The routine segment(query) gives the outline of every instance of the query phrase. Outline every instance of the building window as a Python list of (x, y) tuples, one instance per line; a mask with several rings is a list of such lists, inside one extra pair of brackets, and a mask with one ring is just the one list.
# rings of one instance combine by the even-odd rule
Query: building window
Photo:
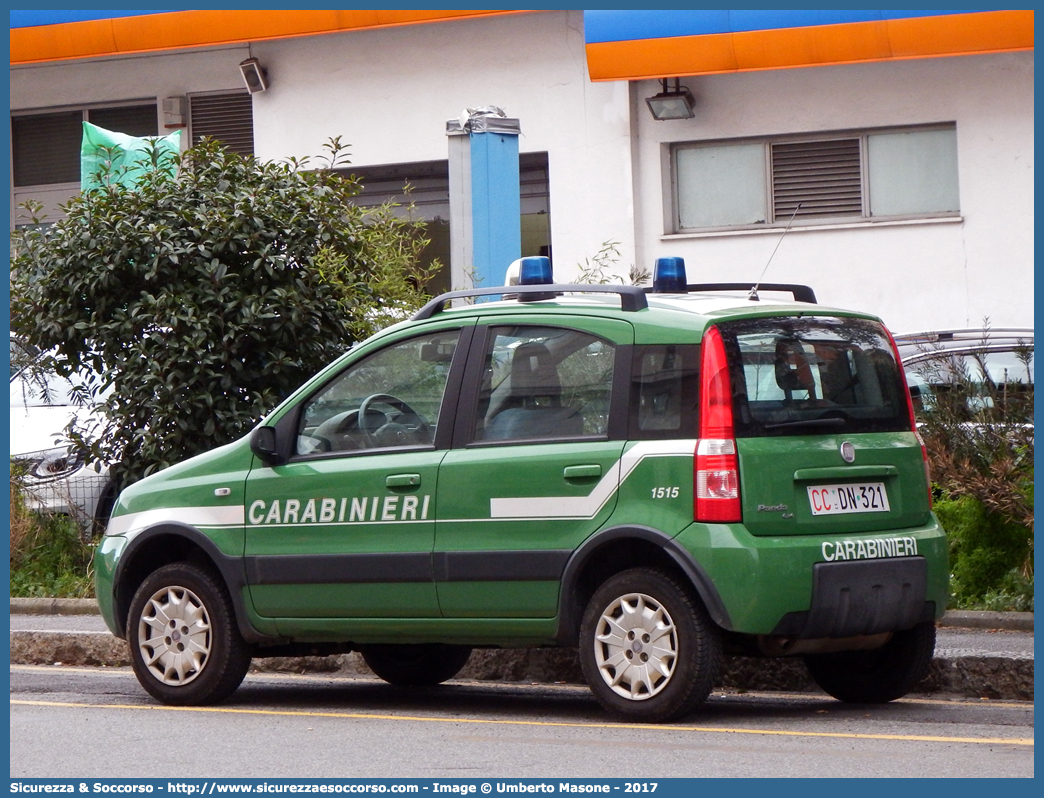
[(871, 186), (870, 207), (872, 216), (907, 215), (919, 215), (959, 211), (956, 130), (948, 129), (877, 134), (868, 137), (869, 182)]
[(11, 157), (12, 161), (11, 226), (21, 227), (31, 223), (31, 215), (20, 206), (27, 202), (39, 203), (40, 209), (33, 214), (47, 225), (65, 217), (63, 206), (79, 193), (81, 184), (80, 164), (83, 122), (87, 121), (105, 129), (137, 137), (158, 135), (158, 118), (156, 102), (140, 101), (102, 107), (81, 107), (43, 113), (11, 113)]
[(212, 94), (194, 95), (189, 96), (190, 105), (191, 143), (194, 147), (205, 137), (213, 138), (230, 151), (242, 155), (254, 155), (252, 101), (250, 93), (243, 91)]
[(672, 155), (675, 192), (674, 232), (722, 228), (748, 228), (784, 226), (793, 219), (795, 224), (952, 215), (959, 212), (956, 129), (952, 126), (875, 131), (825, 136), (675, 145)]
[[(360, 181), (361, 191), (355, 202), (362, 207), (375, 207), (387, 202), (399, 203), (403, 214), (411, 203), (413, 217), (427, 221), (425, 235), (431, 242), (420, 257), (426, 266), (437, 258), (444, 268), (426, 288), (433, 294), (452, 290), (450, 275), (449, 167), (447, 161), (434, 161), (352, 167), (341, 171), (346, 175), (355, 175)], [(519, 154), (520, 183), (520, 209), (521, 255), (551, 255), (551, 242), (548, 153), (544, 152)]]
[(80, 182), (80, 157), (82, 138), (82, 122), (87, 121), (106, 129), (134, 136), (156, 136), (158, 130), (157, 107), (154, 103), (97, 108), (84, 108), (41, 114), (20, 114), (12, 116), (12, 149), (14, 186), (21, 187), (73, 183)]

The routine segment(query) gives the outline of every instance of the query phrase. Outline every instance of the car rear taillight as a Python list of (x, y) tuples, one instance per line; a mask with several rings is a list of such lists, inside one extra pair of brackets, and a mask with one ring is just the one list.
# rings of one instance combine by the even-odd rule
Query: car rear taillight
[(915, 409), (909, 387), (903, 374), (902, 361), (895, 341), (890, 331), (886, 330), (899, 372), (902, 377), (901, 381), (906, 398), (910, 423), (910, 428), (914, 433), (920, 446), (926, 479), (929, 510), (933, 507), (932, 485), (929, 460), (925, 443), (918, 430)]
[(740, 522), (742, 517), (739, 486), (737, 449), (734, 434), (731, 384), (724, 344), (718, 328), (711, 326), (703, 337), (702, 349), (699, 438), (695, 458), (695, 498), (694, 517), (699, 522)]

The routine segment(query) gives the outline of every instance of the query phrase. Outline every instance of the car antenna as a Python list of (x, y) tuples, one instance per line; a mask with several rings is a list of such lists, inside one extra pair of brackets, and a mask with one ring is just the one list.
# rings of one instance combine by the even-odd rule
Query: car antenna
[(803, 204), (799, 201), (793, 213), (770, 256), (758, 280), (752, 287), (748, 295), (749, 301), (760, 301), (758, 294), (758, 288), (767, 270), (783, 239), (790, 228), (798, 211)]

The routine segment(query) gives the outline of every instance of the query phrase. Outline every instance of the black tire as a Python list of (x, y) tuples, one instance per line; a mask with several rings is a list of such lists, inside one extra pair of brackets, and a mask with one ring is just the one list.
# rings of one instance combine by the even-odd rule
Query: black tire
[[(584, 613), (580, 634), (580, 659), (584, 674), (597, 700), (613, 715), (624, 720), (644, 722), (665, 722), (684, 717), (704, 701), (712, 689), (721, 667), (721, 637), (700, 600), (688, 585), (672, 574), (652, 568), (635, 568), (615, 575), (604, 582), (593, 595)], [(618, 622), (622, 634), (610, 636), (612, 629)], [(663, 643), (654, 647), (657, 638)]]
[(924, 622), (907, 631), (896, 632), (885, 646), (876, 650), (843, 652), (805, 657), (805, 663), (813, 679), (828, 694), (842, 701), (852, 703), (886, 703), (906, 695), (927, 675), (934, 652), (936, 632), (934, 622)]
[(382, 680), (397, 686), (433, 686), (449, 680), (458, 674), (467, 662), (472, 652), (471, 647), (445, 644), (385, 644), (364, 646), (360, 652), (368, 667)]
[(233, 693), (241, 683), (250, 665), (251, 651), (239, 633), (231, 601), (223, 584), (210, 572), (192, 564), (180, 562), (161, 567), (148, 576), (135, 593), (128, 616), (127, 635), (134, 672), (139, 682), (146, 691), (161, 702), (171, 705), (206, 705), (220, 702)]
[(103, 535), (111, 515), (118, 493), (115, 481), (109, 480), (105, 485), (99, 497), (89, 529), (91, 539), (96, 540)]

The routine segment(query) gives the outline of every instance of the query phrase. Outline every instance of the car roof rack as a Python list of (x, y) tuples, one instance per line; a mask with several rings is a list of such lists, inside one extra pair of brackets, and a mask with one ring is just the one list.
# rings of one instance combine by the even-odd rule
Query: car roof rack
[[(743, 291), (750, 293), (756, 291), (773, 291), (790, 293), (796, 301), (818, 304), (814, 291), (810, 286), (798, 284), (738, 282), (730, 283), (707, 283), (689, 284), (685, 287), (687, 292)], [(756, 294), (750, 297), (754, 301), (758, 301)], [(646, 292), (652, 292), (652, 288), (646, 288)]]
[(622, 311), (634, 312), (647, 308), (648, 304), (644, 290), (638, 286), (585, 284), (537, 284), (504, 286), (469, 289), (444, 293), (431, 300), (410, 318), (414, 321), (429, 319), (443, 310), (448, 303), (455, 299), (502, 295), (506, 298), (516, 298), (522, 302), (553, 298), (564, 293), (587, 293), (614, 294), (620, 296)]
[(893, 335), (897, 343), (937, 343), (942, 344), (953, 342), (981, 343), (985, 341), (991, 344), (1000, 341), (1005, 341), (1022, 338), (1032, 339), (1034, 335), (1034, 328), (962, 328), (958, 329), (936, 330), (898, 334)]

